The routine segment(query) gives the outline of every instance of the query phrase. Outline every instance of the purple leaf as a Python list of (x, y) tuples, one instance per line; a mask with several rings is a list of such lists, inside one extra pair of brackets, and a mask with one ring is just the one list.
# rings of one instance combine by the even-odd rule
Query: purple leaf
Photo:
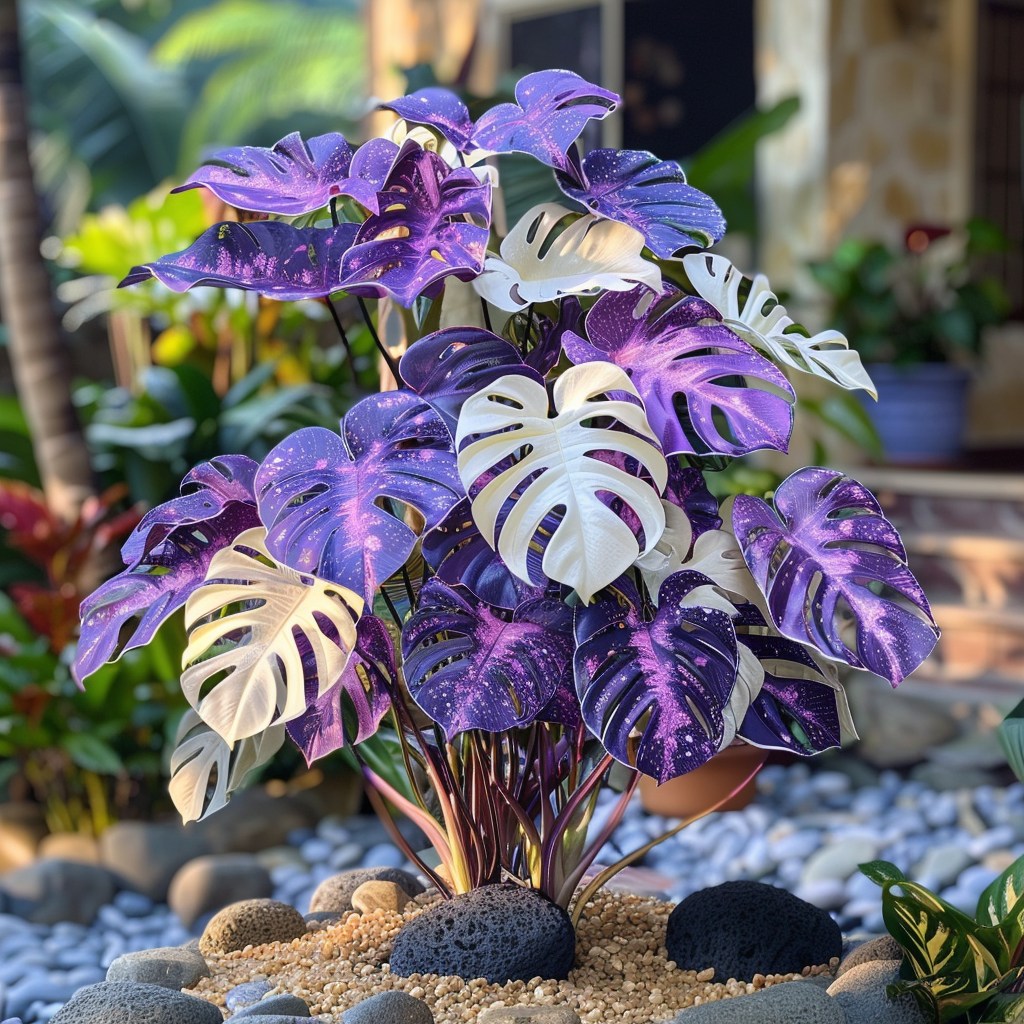
[(144, 516), (122, 547), (122, 558), (125, 565), (130, 566), (142, 559), (179, 526), (206, 522), (217, 516), (232, 502), (243, 502), (255, 506), (253, 483), (258, 463), (244, 455), (226, 455), (199, 464), (183, 478), (180, 488), (181, 496), (155, 507)]
[(770, 630), (760, 612), (752, 604), (740, 607), (740, 614), (735, 622), (740, 642), (747, 646), (761, 662), (765, 672), (762, 688), (750, 706), (738, 730), (738, 736), (758, 746), (786, 750), (805, 756), (840, 746), (842, 742), (840, 701), (846, 703), (842, 690), (836, 682), (830, 685), (825, 674), (803, 646)]
[[(729, 616), (720, 611), (682, 605), (689, 590), (711, 582), (698, 573), (680, 572), (670, 575), (661, 588), (657, 613), (652, 621), (644, 622), (635, 604), (607, 591), (590, 606), (577, 606), (575, 630), (578, 645), (574, 660), (576, 686), (584, 722), (615, 758), (662, 782), (698, 768), (718, 752), (725, 738), (724, 709), (728, 706), (738, 669), (736, 635)], [(640, 730), (639, 742), (630, 737), (635, 728)]]
[(560, 301), (558, 321), (553, 321), (541, 315), (540, 339), (526, 357), (525, 362), (544, 377), (556, 365), (562, 353), (562, 339), (567, 332), (582, 333), (583, 311), (577, 296), (567, 296)]
[(526, 366), (515, 347), (503, 339), (483, 329), (470, 327), (452, 327), (433, 333), (414, 343), (402, 357), (399, 369), (403, 381), (438, 412), (454, 438), (460, 409), (465, 400), (475, 392), (510, 372), (520, 372), (539, 382), (541, 378)]
[(379, 194), (399, 154), (399, 147), (391, 141), (381, 138), (374, 138), (361, 145), (353, 157), (350, 169), (350, 176), (345, 182), (343, 194), (350, 196), (363, 206), (375, 214), (379, 212)]
[(405, 143), (378, 197), (381, 213), (369, 217), (360, 227), (354, 243), (341, 260), (342, 287), (358, 295), (389, 296), (408, 308), (420, 294), (435, 294), (444, 278), (453, 274), (466, 281), (482, 272), (490, 225), (490, 185), (479, 181), (469, 168), (451, 170), (442, 158), (411, 143)]
[(567, 152), (591, 118), (602, 119), (617, 108), (620, 98), (616, 94), (592, 84), (573, 72), (562, 70), (549, 70), (526, 75), (515, 86), (516, 103), (499, 104), (489, 110), (477, 121), (471, 141), (475, 147), (497, 153), (520, 152), (531, 155), (546, 165), (565, 171), (570, 167)]
[(227, 222), (210, 227), (187, 249), (133, 268), (118, 287), (133, 285), (153, 277), (175, 292), (183, 292), (197, 285), (215, 286), (254, 291), (271, 298), (284, 301), (322, 297), (340, 289), (339, 274), (342, 255), (352, 244), (358, 229), (358, 225), (345, 223), (333, 228), (296, 228), (279, 220), (245, 223)]
[(371, 604), (377, 586), (401, 567), (413, 549), (417, 534), (403, 521), (406, 508), (416, 509), (424, 518), (426, 530), (436, 526), (464, 494), (447, 430), (438, 415), (411, 391), (395, 391), (370, 396), (351, 408), (341, 423), (342, 436), (321, 427), (301, 428), (275, 447), (264, 460), (255, 478), (260, 514), (268, 529), (268, 550), (288, 566), (349, 587)]
[[(543, 596), (546, 588), (533, 586), (520, 579), (511, 572), (503, 560), (481, 535), (472, 518), (469, 499), (458, 502), (438, 526), (425, 535), (422, 548), (424, 557), (429, 565), (435, 568), (437, 578), (448, 584), (463, 586), (479, 600), (491, 606), (512, 611), (527, 600)], [(535, 570), (535, 578), (544, 578), (538, 565)]]
[[(648, 419), (666, 454), (712, 452), (734, 456), (769, 447), (786, 452), (792, 426), (794, 393), (781, 371), (721, 323), (721, 314), (705, 301), (688, 295), (679, 300), (679, 293), (669, 286), (658, 298), (645, 288), (606, 293), (594, 305), (585, 319), (589, 342), (571, 331), (563, 337), (563, 349), (574, 364), (606, 359), (627, 371), (645, 404)], [(682, 421), (676, 409), (677, 399), (685, 405), (686, 415)]]
[(666, 259), (682, 248), (689, 246), (706, 247), (723, 238), (726, 226), (721, 211), (709, 196), (686, 183), (685, 173), (675, 161), (662, 161), (647, 151), (598, 149), (590, 152), (582, 161), (584, 186), (567, 174), (557, 174), (558, 185), (564, 193), (581, 204), (589, 211), (633, 227), (643, 235), (649, 248), (660, 258)]
[(412, 698), (442, 728), (449, 740), (459, 733), (473, 728), (496, 732), (529, 724), (550, 703), (560, 679), (569, 672), (573, 647), (570, 609), (560, 601), (542, 598), (520, 604), (509, 620), (481, 603), (471, 603), (439, 579), (429, 581), (421, 593), (419, 609), (404, 625), (402, 643), (406, 681)]
[[(169, 616), (184, 605), (189, 595), (204, 582), (209, 564), (216, 552), (232, 543), (239, 534), (260, 524), (256, 507), (239, 501), (230, 501), (218, 515), (201, 523), (187, 523), (174, 529), (166, 538), (139, 561), (104, 583), (83, 602), (81, 608), (82, 625), (72, 672), (79, 683), (107, 662), (116, 659), (126, 650), (146, 645)], [(124, 626), (137, 617), (141, 618), (123, 643), (119, 640)]]
[(767, 601), (775, 627), (788, 638), (811, 645), (830, 658), (877, 673), (896, 685), (928, 656), (939, 636), (923, 591), (906, 564), (906, 552), (894, 527), (885, 519), (875, 498), (858, 482), (836, 471), (807, 467), (789, 476), (774, 493), (774, 510), (758, 498), (737, 495), (732, 512), (732, 525), (748, 567)]
[(722, 524), (717, 500), (708, 488), (703, 473), (694, 467), (681, 466), (678, 459), (669, 459), (669, 474), (667, 486), (663, 498), (685, 511), (692, 528), (694, 540), (704, 533), (719, 529)]
[(176, 192), (205, 186), (223, 201), (239, 209), (290, 216), (297, 216), (322, 208), (331, 198), (347, 193), (344, 184), (349, 176), (353, 149), (340, 133), (330, 133), (304, 140), (297, 131), (281, 139), (271, 148), (246, 146), (230, 148), (214, 152), (186, 183), (172, 190)]
[(473, 130), (473, 124), (467, 107), (457, 95), (446, 89), (438, 87), (429, 87), (380, 105), (379, 109), (390, 109), (412, 124), (429, 126), (436, 129), (461, 152), (466, 152), (472, 148), (471, 138)]
[[(380, 619), (370, 614), (364, 614), (358, 622), (356, 646), (338, 682), (318, 698), (316, 677), (307, 677), (306, 690), (308, 709), (304, 714), (286, 724), (288, 735), (303, 753), (308, 765), (345, 745), (361, 743), (375, 733), (382, 719), (391, 706), (391, 694), (397, 677), (394, 661), (394, 646), (386, 626)], [(354, 735), (346, 735), (345, 710), (354, 714), (356, 731)]]

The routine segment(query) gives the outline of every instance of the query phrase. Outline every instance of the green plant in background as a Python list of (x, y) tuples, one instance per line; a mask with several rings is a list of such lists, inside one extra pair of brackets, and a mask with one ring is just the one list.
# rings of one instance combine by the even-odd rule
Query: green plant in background
[(984, 257), (1005, 249), (1006, 240), (992, 223), (975, 218), (957, 231), (913, 227), (907, 234), (907, 245), (901, 250), (870, 240), (849, 239), (841, 243), (829, 259), (811, 262), (807, 268), (829, 298), (828, 317), (867, 361), (908, 365), (930, 362), (968, 362), (978, 352), (983, 328), (1004, 321), (1010, 308), (1007, 296), (999, 281), (983, 272)]

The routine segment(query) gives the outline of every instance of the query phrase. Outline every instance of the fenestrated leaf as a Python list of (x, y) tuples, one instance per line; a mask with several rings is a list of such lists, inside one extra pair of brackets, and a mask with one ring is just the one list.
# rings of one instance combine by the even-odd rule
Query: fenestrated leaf
[(333, 132), (303, 140), (299, 132), (292, 132), (269, 148), (253, 146), (232, 147), (213, 152), (184, 184), (171, 191), (178, 192), (204, 186), (228, 205), (245, 210), (290, 216), (297, 216), (320, 209), (333, 197), (348, 193), (344, 189), (352, 160), (352, 148), (343, 135)]
[(258, 735), (241, 741), (232, 748), (202, 720), (194, 709), (188, 708), (178, 728), (170, 763), (169, 794), (184, 823), (204, 819), (226, 805), (233, 791), (240, 787), (249, 773), (269, 761), (285, 741), (284, 726), (271, 727)]
[(435, 128), (461, 152), (468, 152), (472, 147), (471, 138), (474, 126), (467, 107), (459, 97), (448, 89), (437, 87), (427, 87), (385, 103), (380, 104), (380, 108), (391, 110), (410, 123)]
[[(308, 576), (273, 561), (265, 545), (265, 530), (258, 528), (247, 531), (213, 557), (205, 581), (186, 602), (186, 627), (190, 633), (183, 657), (182, 693), (201, 716), (228, 744), (259, 734), (272, 725), (287, 723), (307, 710), (306, 686), (312, 680), (319, 698), (339, 679), (356, 643), (356, 622), (365, 605), (360, 595), (336, 584)], [(312, 665), (304, 665), (304, 654), (312, 653)]]
[(581, 161), (585, 185), (581, 185), (572, 174), (556, 174), (560, 190), (590, 211), (632, 227), (643, 235), (647, 245), (657, 256), (666, 259), (685, 246), (707, 246), (722, 239), (726, 226), (721, 211), (711, 197), (686, 183), (686, 177), (680, 165), (673, 161), (663, 161), (647, 151), (597, 149), (589, 152)]
[(510, 617), (500, 616), (484, 604), (470, 601), (437, 578), (428, 582), (421, 593), (419, 608), (403, 627), (402, 646), (406, 681), (412, 698), (445, 732), (447, 739), (471, 728), (497, 732), (530, 724), (550, 702), (560, 681), (569, 671), (573, 650), (571, 610), (561, 601), (542, 598), (523, 602)]
[[(175, 529), (168, 537), (133, 564), (97, 588), (81, 605), (81, 632), (72, 669), (75, 679), (81, 682), (108, 661), (117, 660), (125, 651), (148, 644), (162, 623), (186, 603), (187, 598), (202, 584), (213, 556), (236, 539), (241, 533), (259, 525), (260, 520), (255, 506), (233, 500), (216, 516), (199, 524), (186, 524)], [(125, 629), (137, 617), (139, 622)]]
[[(521, 374), (503, 376), (465, 401), (457, 430), (458, 468), (467, 491), (486, 475), (490, 479), (472, 498), (472, 515), (484, 537), (518, 578), (537, 584), (529, 572), (529, 555), (543, 524), (557, 520), (557, 526), (544, 545), (542, 572), (549, 578), (574, 588), (585, 603), (655, 545), (665, 525), (659, 494), (667, 481), (667, 467), (640, 406), (625, 400), (599, 397), (613, 392), (637, 393), (623, 372), (607, 362), (569, 368), (554, 384), (554, 419), (548, 416), (548, 395), (544, 386)], [(614, 495), (631, 508), (643, 532), (643, 549), (632, 529), (602, 499), (602, 495)], [(629, 457), (645, 469), (654, 483), (593, 456), (602, 452)], [(587, 425), (593, 421), (609, 420), (619, 427)]]
[(696, 253), (682, 258), (683, 267), (693, 288), (719, 311), (726, 326), (752, 345), (783, 365), (821, 377), (847, 389), (864, 389), (877, 399), (877, 392), (856, 351), (850, 350), (848, 340), (837, 330), (825, 330), (810, 337), (792, 320), (769, 287), (764, 275), (755, 275), (740, 309), (740, 290), (746, 279), (726, 258), (714, 254)]
[[(645, 289), (601, 296), (587, 315), (585, 324), (589, 342), (575, 333), (566, 333), (562, 348), (575, 364), (607, 359), (627, 371), (647, 409), (648, 417), (666, 454), (714, 452), (734, 456), (765, 448), (786, 451), (792, 426), (794, 393), (781, 371), (725, 326), (714, 308), (701, 299), (685, 296), (669, 285), (658, 297)], [(677, 401), (685, 405), (685, 419), (677, 410)]]
[(353, 245), (346, 251), (341, 262), (341, 287), (357, 295), (389, 296), (408, 308), (422, 294), (435, 296), (444, 278), (454, 274), (466, 281), (478, 275), (483, 268), (490, 223), (490, 185), (481, 183), (469, 168), (451, 169), (441, 157), (410, 142), (403, 146), (378, 196), (380, 213), (371, 215), (360, 226)]
[[(683, 572), (670, 576), (662, 586), (659, 607), (653, 620), (645, 623), (636, 605), (608, 591), (590, 606), (577, 608), (575, 627), (577, 649), (574, 658), (575, 681), (585, 723), (615, 758), (662, 782), (698, 768), (729, 742), (725, 718), (739, 669), (736, 635), (727, 613), (686, 604), (689, 591), (708, 582), (700, 575)], [(634, 730), (639, 730), (639, 740), (633, 738)]]
[(628, 225), (590, 215), (579, 216), (555, 202), (532, 207), (510, 231), (500, 246), (500, 259), (489, 256), (484, 265), (484, 273), (474, 281), (474, 287), (485, 300), (498, 308), (512, 312), (522, 309), (531, 303), (551, 301), (565, 295), (591, 293), (599, 290), (626, 291), (640, 284), (655, 290), (662, 286), (659, 267), (642, 257), (644, 237)]
[(341, 436), (321, 427), (304, 428), (290, 435), (266, 456), (255, 478), (261, 519), (268, 525), (268, 548), (275, 557), (296, 570), (315, 573), (321, 579), (334, 581), (362, 595), (369, 605), (378, 585), (402, 566), (415, 544), (417, 533), (405, 520), (405, 509), (414, 509), (423, 517), (425, 530), (437, 525), (465, 493), (460, 483), (448, 430), (438, 415), (415, 394), (402, 390), (373, 395), (356, 404), (341, 421)]
[(775, 627), (786, 637), (813, 646), (827, 657), (883, 675), (895, 686), (921, 663), (933, 648), (939, 635), (923, 592), (905, 562), (905, 550), (894, 527), (885, 518), (875, 498), (862, 485), (839, 472), (812, 467), (799, 470), (783, 481), (774, 494), (774, 510), (758, 498), (738, 494), (732, 507), (732, 527), (750, 571), (764, 596)]
[(227, 222), (210, 227), (187, 249), (133, 268), (118, 287), (130, 286), (153, 277), (175, 292), (183, 292), (200, 285), (255, 291), (264, 296), (282, 301), (324, 297), (341, 288), (340, 275), (342, 255), (354, 243), (359, 225), (346, 223), (330, 228), (298, 228), (281, 221)]
[[(365, 613), (358, 622), (355, 648), (339, 680), (318, 698), (314, 681), (307, 676), (306, 690), (307, 710), (285, 726), (289, 736), (302, 752), (308, 765), (347, 744), (362, 743), (376, 732), (380, 722), (391, 706), (391, 694), (397, 678), (393, 642), (385, 624), (375, 616)], [(355, 732), (346, 733), (346, 709), (351, 711)]]

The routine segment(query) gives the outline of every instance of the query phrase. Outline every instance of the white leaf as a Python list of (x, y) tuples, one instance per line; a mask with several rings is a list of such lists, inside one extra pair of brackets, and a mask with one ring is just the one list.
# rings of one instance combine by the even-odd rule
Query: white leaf
[(692, 541), (692, 525), (684, 510), (672, 502), (662, 499), (665, 516), (665, 528), (655, 546), (637, 559), (635, 564), (639, 567), (648, 590), (656, 605), (658, 591), (667, 577), (680, 569), (689, 552)]
[[(667, 483), (667, 466), (641, 405), (622, 399), (601, 398), (609, 392), (637, 393), (623, 370), (611, 363), (596, 361), (568, 368), (554, 385), (554, 418), (549, 417), (546, 387), (523, 375), (507, 374), (469, 398), (461, 410), (456, 439), (460, 477), (467, 489), (506, 460), (514, 457), (514, 463), (496, 474), (475, 496), (471, 509), (478, 529), (517, 577), (530, 582), (527, 556), (545, 517), (564, 509), (544, 552), (542, 567), (548, 577), (573, 587), (585, 603), (656, 544), (666, 523), (659, 495)], [(603, 492), (619, 497), (634, 511), (642, 526), (645, 547), (642, 553), (631, 528), (599, 498)], [(593, 457), (596, 452), (625, 455), (635, 459), (647, 470), (655, 484)], [(633, 433), (585, 424), (598, 418), (610, 418)], [(498, 530), (498, 518), (509, 500), (512, 508)]]
[(765, 678), (765, 670), (757, 656), (744, 643), (738, 643), (737, 648), (739, 658), (736, 684), (733, 689), (728, 707), (722, 710), (725, 723), (725, 734), (720, 749), (730, 744), (742, 724), (750, 705), (759, 694)]
[(362, 598), (346, 588), (305, 575), (275, 562), (266, 550), (264, 528), (250, 529), (213, 557), (204, 584), (190, 596), (184, 608), (189, 639), (183, 658), (182, 690), (193, 709), (232, 747), (237, 740), (257, 735), (273, 724), (284, 724), (306, 711), (306, 675), (300, 638), (311, 656), (318, 697), (339, 679), (356, 642), (356, 621), (364, 608)]
[(706, 253), (694, 253), (683, 257), (682, 263), (690, 283), (699, 295), (718, 309), (726, 325), (738, 335), (779, 363), (805, 373), (816, 375), (849, 390), (863, 389), (877, 399), (877, 392), (857, 353), (849, 348), (848, 340), (839, 331), (827, 330), (807, 338), (797, 331), (786, 332), (794, 323), (769, 287), (767, 279), (761, 274), (753, 278), (748, 296), (740, 310), (739, 294), (744, 275), (724, 257)]
[(439, 132), (425, 125), (412, 125), (404, 119), (400, 118), (389, 127), (383, 137), (396, 144), (400, 149), (405, 142), (410, 139), (423, 149), (438, 154), (451, 168), (470, 167), (481, 182), (489, 182), (496, 188), (499, 182), (498, 170), (494, 165), (481, 163), (490, 155), (486, 150), (476, 149), (467, 154), (463, 154)]
[(251, 771), (268, 762), (282, 745), (285, 738), (284, 726), (273, 727), (258, 735), (235, 744), (234, 750), (190, 708), (183, 717), (177, 732), (175, 749), (171, 756), (169, 794), (184, 823), (205, 818), (226, 805), (232, 792), (240, 787)]
[[(658, 267), (640, 256), (645, 244), (643, 235), (628, 225), (586, 214), (566, 226), (566, 218), (578, 216), (575, 212), (556, 203), (545, 203), (530, 209), (511, 230), (500, 246), (501, 259), (490, 257), (485, 262), (483, 274), (474, 280), (473, 286), (490, 304), (514, 313), (533, 302), (549, 301), (565, 295), (605, 291), (627, 291), (642, 283), (653, 290), (661, 290), (661, 274)], [(553, 234), (560, 226), (565, 229), (553, 239)]]

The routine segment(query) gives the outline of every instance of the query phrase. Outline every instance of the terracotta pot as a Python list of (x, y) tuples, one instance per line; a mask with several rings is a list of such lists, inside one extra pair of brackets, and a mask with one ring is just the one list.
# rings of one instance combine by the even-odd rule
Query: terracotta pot
[[(767, 751), (747, 744), (736, 744), (728, 747), (698, 769), (660, 785), (652, 778), (642, 775), (639, 785), (641, 803), (647, 811), (664, 817), (685, 818), (699, 813), (730, 792), (767, 759)], [(721, 806), (719, 810), (738, 810), (748, 806), (756, 792), (756, 775), (740, 791)]]

